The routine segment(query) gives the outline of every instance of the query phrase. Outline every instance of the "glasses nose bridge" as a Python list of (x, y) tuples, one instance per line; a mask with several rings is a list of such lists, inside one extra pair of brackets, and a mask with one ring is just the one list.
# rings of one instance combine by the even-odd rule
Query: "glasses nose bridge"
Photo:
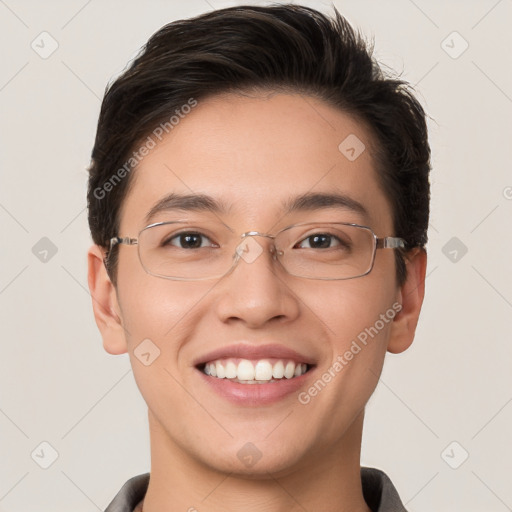
[[(238, 250), (242, 245), (244, 241), (251, 237), (259, 236), (262, 237), (269, 238), (273, 241), (269, 249), (269, 250), (274, 259), (278, 256), (279, 250), (275, 244), (276, 238), (278, 234), (275, 235), (267, 233), (263, 233), (258, 231), (249, 231), (241, 234), (240, 237), (241, 241), (238, 245), (237, 249), (237, 253), (239, 252)], [(265, 250), (265, 248), (262, 249)], [(237, 255), (240, 256), (240, 254)]]
[(248, 236), (261, 236), (270, 238), (275, 239), (275, 235), (264, 233), (263, 233), (256, 231), (250, 231), (240, 234), (241, 238), (244, 238)]
[(248, 237), (253, 236), (261, 236), (263, 237), (272, 239), (272, 245), (276, 246), (275, 245), (276, 241), (276, 238), (279, 233), (273, 235), (269, 233), (262, 233), (259, 231), (245, 231), (247, 232), (241, 234), (240, 237), (243, 240)]
[[(272, 239), (272, 247), (276, 248), (275, 247), (275, 240), (277, 235), (267, 234), (269, 233), (263, 233), (256, 231), (250, 231), (248, 232), (242, 233), (240, 236), (242, 240), (248, 237), (259, 236), (268, 238)], [(272, 250), (271, 248), (271, 252), (273, 252)]]

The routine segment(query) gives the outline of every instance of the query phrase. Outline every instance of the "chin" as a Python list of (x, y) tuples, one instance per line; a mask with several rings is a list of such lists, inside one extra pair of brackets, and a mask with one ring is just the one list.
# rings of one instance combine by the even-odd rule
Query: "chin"
[(285, 446), (281, 440), (273, 443), (269, 441), (253, 442), (245, 440), (231, 440), (226, 446), (217, 445), (215, 452), (210, 452), (207, 458), (202, 458), (204, 463), (216, 471), (233, 474), (243, 478), (259, 480), (272, 478), (278, 475), (283, 476), (292, 472), (304, 456), (304, 452), (298, 452), (294, 442)]

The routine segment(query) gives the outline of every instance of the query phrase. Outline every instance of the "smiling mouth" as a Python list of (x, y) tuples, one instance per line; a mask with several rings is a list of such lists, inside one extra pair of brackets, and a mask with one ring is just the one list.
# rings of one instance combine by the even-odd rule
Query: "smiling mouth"
[(261, 384), (274, 383), (299, 377), (310, 371), (313, 366), (305, 363), (301, 363), (286, 359), (265, 359), (253, 360), (238, 358), (230, 358), (226, 359), (220, 359), (201, 364), (197, 368), (210, 377), (218, 379), (225, 379), (234, 382), (244, 384)]

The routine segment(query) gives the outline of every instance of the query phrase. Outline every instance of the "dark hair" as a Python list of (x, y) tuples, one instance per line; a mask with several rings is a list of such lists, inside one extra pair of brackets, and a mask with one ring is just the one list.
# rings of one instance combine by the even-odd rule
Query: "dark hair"
[[(213, 11), (193, 18), (169, 23), (152, 36), (134, 61), (107, 89), (102, 103), (89, 173), (88, 193), (89, 225), (94, 243), (108, 249), (110, 238), (117, 236), (122, 203), (133, 180), (127, 162), (135, 168), (134, 151), (155, 127), (169, 122), (171, 116), (183, 106), (216, 94), (254, 90), (287, 91), (312, 95), (349, 114), (369, 128), (374, 138), (376, 169), (386, 196), (391, 203), (395, 235), (405, 238), (408, 248), (426, 246), (430, 192), (429, 179), (430, 155), (424, 111), (405, 81), (385, 74), (372, 55), (373, 49), (336, 10), (333, 19), (309, 7), (294, 5), (278, 5), (269, 7), (241, 6)], [(403, 254), (396, 250), (397, 282), (402, 285), (407, 275)], [(117, 250), (108, 256), (107, 267), (112, 281), (116, 285)]]

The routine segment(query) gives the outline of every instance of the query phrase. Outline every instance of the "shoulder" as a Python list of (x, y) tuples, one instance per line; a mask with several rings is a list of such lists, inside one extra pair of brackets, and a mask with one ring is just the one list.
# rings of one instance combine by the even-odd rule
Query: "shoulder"
[(133, 512), (138, 503), (143, 499), (146, 493), (149, 482), (150, 472), (138, 475), (131, 478), (125, 483), (105, 510), (105, 512)]
[(361, 476), (364, 499), (373, 512), (407, 512), (403, 504), (395, 487), (389, 477), (380, 469), (365, 467), (361, 467)]

